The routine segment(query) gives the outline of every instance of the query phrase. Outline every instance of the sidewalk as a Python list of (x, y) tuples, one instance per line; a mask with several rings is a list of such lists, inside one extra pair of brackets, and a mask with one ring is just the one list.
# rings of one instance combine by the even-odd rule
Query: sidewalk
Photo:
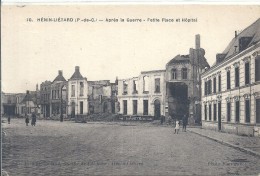
[(252, 155), (260, 157), (260, 139), (259, 137), (255, 137), (239, 136), (238, 135), (221, 132), (199, 128), (187, 128), (187, 131), (191, 132), (210, 139), (223, 144), (240, 150), (248, 153)]

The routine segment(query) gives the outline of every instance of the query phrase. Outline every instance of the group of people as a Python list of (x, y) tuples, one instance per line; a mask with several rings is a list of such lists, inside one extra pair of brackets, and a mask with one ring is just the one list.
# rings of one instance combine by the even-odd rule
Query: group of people
[[(34, 113), (32, 114), (31, 125), (34, 126), (36, 125), (36, 114)], [(26, 115), (25, 121), (27, 127), (30, 122), (30, 119), (28, 115)]]
[[(186, 115), (184, 115), (182, 119), (182, 124), (183, 126), (182, 131), (186, 132), (186, 128), (188, 121), (188, 119)], [(175, 126), (175, 130), (174, 134), (178, 134), (180, 128), (180, 124), (179, 120), (176, 120)]]

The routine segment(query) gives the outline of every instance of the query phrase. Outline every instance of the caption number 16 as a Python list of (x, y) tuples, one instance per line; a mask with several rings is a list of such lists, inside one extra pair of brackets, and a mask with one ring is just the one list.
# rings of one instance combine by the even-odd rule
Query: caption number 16
[(33, 22), (32, 18), (26, 18), (26, 21), (29, 22)]

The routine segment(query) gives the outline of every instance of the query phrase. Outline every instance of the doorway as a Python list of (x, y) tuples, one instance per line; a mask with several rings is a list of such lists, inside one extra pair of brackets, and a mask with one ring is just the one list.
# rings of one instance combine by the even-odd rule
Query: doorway
[(220, 132), (221, 128), (221, 119), (222, 121), (221, 116), (221, 102), (222, 101), (218, 102), (218, 129)]
[(160, 119), (161, 113), (161, 109), (160, 102), (158, 99), (154, 101), (154, 119), (156, 120)]
[(168, 103), (169, 115), (174, 119), (182, 119), (183, 116), (187, 114), (189, 114), (189, 108), (188, 91), (188, 87), (185, 83), (179, 82), (171, 83), (173, 82), (167, 82), (166, 86), (167, 86)]

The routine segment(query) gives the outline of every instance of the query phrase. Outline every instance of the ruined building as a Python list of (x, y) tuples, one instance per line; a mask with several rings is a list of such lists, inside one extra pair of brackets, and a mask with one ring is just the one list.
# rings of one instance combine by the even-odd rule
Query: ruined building
[(165, 80), (166, 84), (165, 105), (166, 112), (165, 115), (174, 118), (181, 119), (184, 115), (188, 116), (191, 123), (196, 122), (200, 123), (200, 93), (201, 95), (200, 88), (200, 74), (206, 67), (210, 67), (205, 57), (205, 50), (200, 47), (200, 35), (196, 35), (195, 44), (195, 49), (190, 48), (189, 55), (178, 55), (176, 56), (166, 64), (166, 71)]

